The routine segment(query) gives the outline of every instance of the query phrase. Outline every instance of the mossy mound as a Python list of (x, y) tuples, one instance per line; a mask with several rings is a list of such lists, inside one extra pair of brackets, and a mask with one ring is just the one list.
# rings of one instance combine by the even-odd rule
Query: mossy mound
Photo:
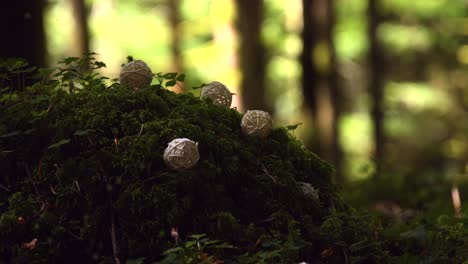
[[(206, 234), (213, 239), (219, 239), (233, 246), (228, 248), (221, 247), (209, 253), (237, 263), (234, 259), (240, 256), (252, 259), (263, 249), (274, 250), (270, 260), (284, 263), (328, 258), (338, 263), (351, 255), (347, 248), (363, 231), (347, 227), (335, 214), (344, 210), (331, 181), (332, 168), (313, 153), (307, 150), (283, 128), (275, 128), (267, 138), (262, 139), (243, 135), (240, 128), (241, 113), (200, 100), (191, 94), (175, 94), (158, 84), (135, 91), (114, 83), (108, 87), (99, 76), (90, 73), (78, 78), (67, 75), (70, 71), (61, 71), (56, 81), (40, 81), (24, 89), (3, 88), (0, 121), (0, 167), (2, 171), (0, 199), (0, 262), (13, 263), (111, 263), (117, 258), (121, 261), (139, 258), (146, 263), (162, 260), (164, 251), (175, 246), (176, 230), (178, 243), (193, 234)], [(189, 138), (199, 143), (200, 160), (194, 168), (182, 171), (170, 170), (163, 161), (163, 151), (171, 140), (181, 137)], [(299, 186), (299, 182), (309, 183), (319, 190), (319, 199), (314, 199), (304, 194)], [(331, 250), (339, 241), (343, 250)], [(171, 82), (178, 75), (164, 75)]]

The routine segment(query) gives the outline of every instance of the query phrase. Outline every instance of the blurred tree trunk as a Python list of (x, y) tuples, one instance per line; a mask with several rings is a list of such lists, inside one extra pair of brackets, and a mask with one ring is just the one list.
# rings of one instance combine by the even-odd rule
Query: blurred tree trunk
[(369, 64), (370, 83), (369, 90), (372, 100), (371, 115), (373, 123), (374, 151), (374, 158), (376, 166), (376, 175), (378, 176), (381, 172), (382, 166), (384, 141), (383, 120), (383, 97), (385, 65), (380, 43), (379, 42), (377, 34), (377, 29), (381, 19), (379, 12), (378, 0), (369, 0), (367, 13), (368, 25), (369, 52), (368, 56)]
[[(317, 113), (316, 94), (317, 81), (320, 75), (317, 69), (314, 65), (312, 55), (313, 57), (313, 48), (317, 42), (318, 42), (314, 31), (315, 27), (313, 19), (312, 1), (308, 0), (303, 0), (303, 29), (302, 34), (303, 50), (300, 59), (302, 67), (302, 86), (305, 103), (312, 113), (314, 121), (318, 118), (316, 118)], [(318, 143), (316, 137), (314, 135), (312, 145), (317, 147)], [(316, 126), (314, 124), (314, 131)]]
[(336, 22), (334, 0), (327, 0), (327, 28), (326, 32), (328, 47), (329, 45), (330, 59), (330, 64), (328, 72), (328, 82), (330, 91), (331, 101), (333, 108), (332, 137), (331, 147), (332, 159), (331, 159), (336, 169), (336, 179), (341, 182), (345, 180), (342, 171), (343, 150), (340, 141), (340, 131), (339, 127), (341, 116), (343, 112), (342, 106), (343, 104), (343, 96), (340, 85), (338, 70), (338, 66), (335, 43), (334, 40), (334, 30)]
[(90, 52), (90, 37), (88, 24), (89, 8), (86, 4), (84, 0), (71, 0), (74, 20), (75, 24), (76, 39), (75, 42), (77, 54), (79, 57)]
[(265, 48), (261, 40), (261, 27), (263, 19), (263, 0), (236, 0), (237, 12), (237, 19), (236, 23), (240, 38), (240, 48), (239, 53), (240, 69), (242, 77), (240, 90), (241, 90), (243, 109), (246, 110), (259, 109), (269, 111), (268, 107), (265, 101), (265, 70), (266, 66), (265, 53)]
[(303, 51), (301, 55), (302, 73), (302, 80), (304, 99), (307, 108), (311, 111), (313, 120), (314, 132), (310, 143), (312, 149), (321, 156), (333, 164), (337, 171), (336, 177), (339, 182), (343, 180), (340, 172), (341, 168), (342, 152), (339, 140), (339, 120), (341, 113), (342, 95), (339, 87), (336, 54), (333, 38), (333, 32), (335, 21), (333, 0), (303, 0)]
[[(182, 54), (181, 49), (181, 39), (182, 33), (180, 29), (181, 19), (179, 7), (180, 7), (181, 1), (179, 0), (168, 0), (169, 12), (169, 21), (171, 32), (171, 50), (173, 65), (173, 71), (180, 73), (184, 71)], [(185, 90), (180, 82), (175, 88), (174, 88), (176, 92), (182, 92)]]
[(46, 47), (43, 12), (44, 14), (45, 0), (19, 0), (17, 1), (3, 1), (0, 13), (0, 32), (2, 32), (2, 39), (0, 42), (0, 57), (21, 57), (26, 59), (30, 64), (42, 67), (46, 67)]

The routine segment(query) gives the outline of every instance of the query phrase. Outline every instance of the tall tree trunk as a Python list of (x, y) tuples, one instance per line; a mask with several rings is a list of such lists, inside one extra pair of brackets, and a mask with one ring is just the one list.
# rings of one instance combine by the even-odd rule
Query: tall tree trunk
[(0, 13), (0, 32), (2, 32), (2, 39), (0, 42), (0, 57), (21, 57), (26, 59), (30, 64), (43, 67), (46, 67), (46, 48), (44, 24), (43, 13), (45, 5), (45, 0), (20, 0), (16, 1), (3, 1)]
[[(184, 71), (182, 54), (181, 49), (181, 38), (182, 33), (180, 29), (181, 20), (179, 6), (180, 8), (180, 0), (168, 0), (169, 10), (169, 21), (171, 32), (171, 50), (173, 65), (173, 71), (180, 73)], [(183, 86), (179, 86), (180, 84), (174, 88), (176, 92), (183, 92), (184, 90)]]
[(341, 181), (340, 173), (342, 153), (339, 138), (339, 129), (338, 125), (341, 112), (341, 93), (339, 88), (335, 47), (333, 40), (333, 31), (335, 22), (333, 0), (303, 0), (303, 51), (301, 57), (302, 71), (302, 78), (304, 101), (307, 107), (312, 113), (314, 132), (312, 136), (311, 145), (314, 151), (324, 158), (332, 163), (337, 168), (337, 180)]
[(336, 179), (341, 182), (345, 180), (342, 171), (342, 164), (343, 152), (340, 140), (340, 133), (339, 126), (342, 113), (343, 97), (339, 81), (338, 66), (335, 43), (333, 34), (336, 21), (334, 9), (334, 0), (327, 0), (327, 24), (326, 37), (329, 48), (330, 62), (329, 61), (328, 81), (333, 109), (332, 134), (331, 150), (332, 156), (332, 161), (336, 169)]
[(240, 54), (239, 58), (242, 77), (240, 91), (241, 89), (242, 102), (244, 110), (253, 109), (269, 110), (265, 100), (265, 66), (266, 68), (265, 49), (261, 39), (261, 27), (263, 19), (263, 0), (236, 0), (237, 12), (237, 27), (240, 37)]
[(71, 0), (74, 20), (75, 20), (75, 24), (76, 40), (75, 39), (76, 50), (79, 54), (77, 55), (81, 56), (90, 52), (90, 37), (88, 23), (88, 19), (89, 9), (86, 5), (85, 0)]
[[(308, 0), (303, 0), (303, 27), (302, 36), (303, 48), (300, 60), (302, 68), (302, 87), (305, 105), (309, 108), (313, 116), (315, 122), (317, 113), (316, 94), (317, 81), (319, 77), (319, 73), (315, 66), (312, 58), (313, 56), (313, 49), (317, 42), (316, 36), (314, 31), (315, 27), (313, 17), (313, 9), (312, 1)], [(313, 140), (312, 145), (317, 147), (317, 140)], [(313, 135), (312, 139), (317, 139)], [(314, 124), (314, 131), (316, 126)]]
[(378, 0), (369, 0), (367, 16), (368, 19), (369, 61), (370, 85), (369, 90), (372, 100), (371, 115), (373, 123), (374, 151), (374, 158), (376, 166), (376, 176), (380, 174), (382, 169), (384, 140), (383, 117), (383, 97), (385, 64), (377, 34), (377, 29), (380, 22), (380, 18)]

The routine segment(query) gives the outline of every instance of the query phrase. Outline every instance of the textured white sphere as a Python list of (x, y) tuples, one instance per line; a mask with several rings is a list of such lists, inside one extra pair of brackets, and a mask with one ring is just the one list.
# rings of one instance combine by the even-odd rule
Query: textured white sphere
[(133, 89), (137, 89), (145, 87), (151, 84), (153, 76), (152, 72), (148, 65), (144, 61), (140, 60), (134, 60), (124, 65), (121, 70), (119, 77), (120, 83), (123, 85)]
[(196, 165), (199, 159), (198, 144), (190, 139), (184, 138), (176, 138), (170, 142), (164, 151), (163, 157), (165, 162), (170, 168), (178, 170), (189, 169)]
[(208, 98), (212, 98), (213, 104), (230, 108), (232, 101), (232, 94), (228, 88), (223, 84), (219, 82), (215, 81), (212, 82), (204, 86), (201, 91), (201, 99), (203, 100)]
[(313, 199), (317, 201), (319, 201), (319, 190), (315, 188), (309, 183), (302, 182), (298, 182), (299, 187), (305, 196)]
[(241, 121), (241, 128), (243, 133), (247, 135), (262, 137), (267, 137), (270, 133), (272, 129), (272, 119), (269, 113), (261, 110), (248, 110), (244, 115)]

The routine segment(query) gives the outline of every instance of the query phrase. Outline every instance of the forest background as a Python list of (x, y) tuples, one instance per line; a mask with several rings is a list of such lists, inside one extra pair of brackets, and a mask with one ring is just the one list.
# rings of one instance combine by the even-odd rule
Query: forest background
[(468, 62), (468, 0), (289, 0), (138, 0), (24, 0), (6, 2), (0, 12), (0, 30), (3, 34), (0, 43), (0, 57), (15, 56), (25, 57), (34, 65), (52, 67), (63, 58), (93, 52), (108, 65), (101, 73), (112, 78), (117, 76), (128, 55), (146, 61), (155, 72), (185, 72), (186, 82), (175, 87), (174, 91), (198, 93), (192, 87), (215, 80), (225, 83), (235, 94), (233, 106), (243, 112), (249, 109), (263, 109), (273, 114), (276, 126), (286, 126), (313, 151), (336, 167), (335, 181), (340, 184), (344, 197), (356, 206), (370, 208), (407, 208), (448, 213), (460, 213), (460, 203), (455, 202), (461, 195), (461, 205), (468, 201), (468, 77), (466, 73)]

